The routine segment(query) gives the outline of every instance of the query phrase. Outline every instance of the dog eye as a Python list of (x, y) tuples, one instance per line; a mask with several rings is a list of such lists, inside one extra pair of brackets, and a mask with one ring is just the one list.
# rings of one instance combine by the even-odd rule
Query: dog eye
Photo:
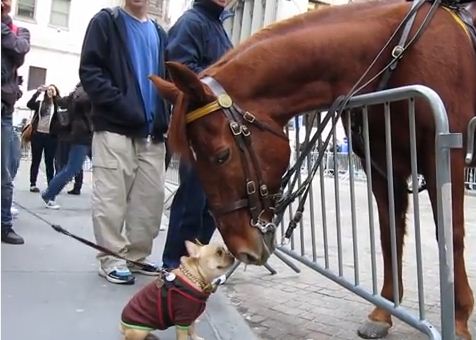
[(230, 152), (229, 148), (218, 153), (215, 157), (215, 162), (219, 165), (221, 165), (225, 163), (229, 158), (230, 154)]
[(221, 257), (223, 254), (223, 250), (219, 249), (219, 251), (218, 249), (216, 253), (217, 255), (217, 256)]

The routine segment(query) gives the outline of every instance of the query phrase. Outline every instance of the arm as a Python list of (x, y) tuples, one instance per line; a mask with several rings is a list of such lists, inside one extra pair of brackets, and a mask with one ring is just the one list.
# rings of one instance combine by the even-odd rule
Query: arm
[(39, 101), (37, 101), (37, 99), (41, 92), (42, 91), (38, 90), (37, 91), (31, 98), (27, 103), (27, 107), (32, 110), (37, 111), (39, 108)]
[(2, 53), (4, 51), (16, 58), (21, 59), (30, 49), (30, 34), (28, 30), (24, 28), (18, 28), (18, 34), (13, 33), (10, 29), (6, 24), (2, 23), (1, 30)]
[[(109, 14), (106, 12), (99, 12), (91, 21), (87, 29), (82, 48), (79, 72), (81, 83), (88, 94), (92, 102), (99, 105), (107, 105), (116, 106), (121, 105), (122, 98), (122, 94), (119, 88), (114, 86), (111, 78), (107, 70), (107, 57), (110, 52), (108, 48), (108, 33), (106, 27)], [(118, 50), (114, 53), (120, 53)]]
[(186, 65), (197, 74), (206, 68), (201, 63), (201, 58), (203, 54), (203, 49), (204, 45), (202, 35), (202, 26), (200, 22), (191, 18), (183, 18), (188, 20), (179, 20), (169, 32), (168, 43), (166, 50), (166, 59), (170, 61), (176, 61)]
[(68, 109), (69, 106), (71, 102), (73, 94), (73, 92), (72, 92), (67, 96), (58, 98), (57, 101), (57, 105), (62, 109)]

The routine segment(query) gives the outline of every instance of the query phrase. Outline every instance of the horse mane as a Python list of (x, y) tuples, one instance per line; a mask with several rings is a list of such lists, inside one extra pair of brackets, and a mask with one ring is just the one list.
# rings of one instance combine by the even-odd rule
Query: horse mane
[[(260, 30), (238, 46), (228, 52), (214, 64), (210, 66), (199, 74), (200, 78), (207, 76), (211, 76), (216, 78), (217, 73), (230, 63), (257, 53), (257, 48), (266, 50), (265, 44), (277, 42), (281, 43), (288, 37), (292, 39), (297, 34), (321, 27), (347, 21), (356, 20), (356, 16), (362, 21), (380, 18), (386, 7), (392, 6), (398, 11), (396, 4), (400, 3), (404, 4), (404, 0), (377, 0), (364, 3), (356, 3), (343, 6), (334, 6), (327, 8), (301, 14), (282, 21), (277, 22), (266, 27)], [(174, 152), (179, 154), (183, 157), (191, 159), (192, 154), (188, 142), (186, 130), (185, 115), (190, 103), (188, 98), (182, 93), (177, 99), (173, 110), (172, 117), (169, 129), (169, 142), (171, 147)], [(382, 7), (381, 11), (375, 10)]]
[[(326, 8), (316, 10), (303, 13), (284, 20), (273, 23), (263, 28), (255, 33), (250, 37), (228, 52), (215, 63), (202, 72), (201, 75), (205, 75), (214, 76), (217, 69), (261, 42), (269, 38), (278, 37), (304, 29), (310, 28), (313, 26), (327, 24), (339, 21), (344, 21), (355, 18), (356, 10), (364, 12), (368, 12), (373, 13), (376, 6), (393, 4), (398, 3), (402, 3), (402, 0), (373, 0), (363, 3), (352, 3), (341, 6), (330, 6)], [(358, 13), (361, 15), (365, 15), (365, 13)]]

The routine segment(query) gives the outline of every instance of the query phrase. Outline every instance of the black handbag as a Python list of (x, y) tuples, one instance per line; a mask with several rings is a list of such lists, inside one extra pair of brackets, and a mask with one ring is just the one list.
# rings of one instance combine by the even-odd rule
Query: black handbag
[(57, 113), (57, 120), (60, 128), (62, 129), (66, 129), (70, 127), (71, 123), (71, 118), (69, 110), (58, 110)]

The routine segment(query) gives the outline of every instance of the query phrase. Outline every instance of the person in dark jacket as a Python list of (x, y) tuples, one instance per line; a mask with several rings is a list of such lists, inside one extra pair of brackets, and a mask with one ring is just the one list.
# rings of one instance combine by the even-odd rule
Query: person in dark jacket
[[(183, 63), (197, 74), (216, 61), (232, 47), (231, 43), (222, 25), (221, 16), (227, 1), (223, 0), (195, 0), (192, 8), (183, 14), (169, 31), (169, 42), (167, 48), (167, 59)], [(180, 257), (186, 255), (185, 240), (193, 241), (197, 239), (203, 244), (208, 244), (216, 227), (214, 220), (209, 211), (206, 196), (195, 170), (188, 164), (181, 162), (179, 167), (180, 185), (174, 197), (171, 208), (168, 232), (162, 258), (164, 268), (176, 268), (180, 263)]]
[[(163, 29), (147, 16), (148, 0), (125, 0), (125, 6), (102, 10), (92, 18), (87, 29), (82, 49), (79, 74), (81, 82), (92, 103), (93, 139), (92, 144), (93, 182), (93, 196), (92, 213), (94, 229), (97, 243), (134, 261), (148, 262), (147, 257), (151, 254), (153, 241), (158, 234), (164, 200), (165, 151), (164, 136), (168, 127), (169, 107), (157, 92), (148, 77), (153, 73), (165, 77), (165, 61), (164, 56), (167, 37)], [(98, 259), (100, 263), (99, 274), (109, 282), (121, 284), (134, 284), (133, 271), (148, 275), (157, 275), (157, 271), (147, 271), (128, 265), (125, 261), (100, 253)]]
[(59, 209), (59, 205), (54, 200), (64, 187), (82, 168), (86, 156), (90, 155), (90, 148), (92, 136), (92, 126), (90, 118), (91, 105), (89, 99), (82, 86), (78, 84), (74, 91), (65, 99), (65, 102), (69, 116), (69, 120), (70, 127), (63, 138), (70, 144), (70, 148), (67, 163), (62, 170), (53, 177), (47, 188), (41, 195), (48, 209)]
[[(63, 170), (68, 163), (68, 158), (71, 148), (70, 138), (71, 132), (71, 124), (70, 119), (75, 106), (72, 98), (80, 86), (83, 92), (82, 86), (79, 82), (73, 91), (66, 97), (62, 98), (59, 105), (61, 110), (58, 113), (59, 117), (65, 117), (64, 122), (57, 136), (57, 145), (55, 157), (55, 169), (57, 173)], [(73, 189), (67, 191), (68, 194), (73, 195), (80, 195), (83, 182), (83, 172), (82, 168), (74, 177), (74, 182)], [(90, 147), (88, 156), (90, 156)]]
[[(57, 116), (59, 104), (61, 97), (58, 89), (55, 85), (43, 86), (38, 87), (36, 92), (28, 102), (26, 106), (34, 112), (31, 124), (32, 126), (31, 146), (32, 160), (30, 170), (30, 192), (38, 192), (40, 191), (36, 184), (40, 163), (44, 151), (44, 158), (48, 185), (55, 174), (54, 165), (54, 159), (56, 150), (57, 140), (56, 136), (58, 132), (58, 118)], [(37, 99), (43, 92), (44, 94), (41, 100)]]
[(11, 214), (13, 190), (12, 175), (10, 172), (12, 168), (12, 160), (16, 157), (12, 153), (13, 128), (12, 123), (12, 118), (15, 103), (22, 94), (19, 87), (20, 79), (17, 73), (18, 68), (23, 64), (25, 56), (30, 48), (30, 34), (28, 30), (14, 25), (9, 14), (11, 7), (11, 0), (2, 0), (1, 3), (1, 106), (1, 240), (6, 243), (13, 244), (24, 244), (24, 239), (15, 232), (12, 227), (12, 214)]

